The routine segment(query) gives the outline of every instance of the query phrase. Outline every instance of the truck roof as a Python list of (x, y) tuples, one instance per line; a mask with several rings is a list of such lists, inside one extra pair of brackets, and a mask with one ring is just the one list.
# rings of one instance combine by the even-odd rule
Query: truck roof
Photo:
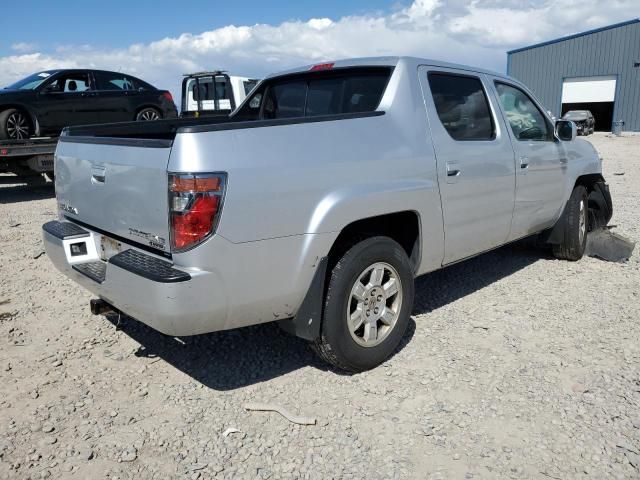
[(315, 65), (332, 64), (332, 68), (356, 67), (361, 66), (396, 66), (402, 63), (410, 67), (422, 65), (426, 65), (470, 71), (487, 74), (515, 81), (512, 78), (498, 72), (462, 64), (458, 64), (446, 62), (440, 60), (426, 59), (417, 57), (405, 56), (381, 56), (379, 57), (367, 57), (336, 60), (329, 60), (303, 66), (267, 75), (265, 78), (304, 72), (308, 71)]

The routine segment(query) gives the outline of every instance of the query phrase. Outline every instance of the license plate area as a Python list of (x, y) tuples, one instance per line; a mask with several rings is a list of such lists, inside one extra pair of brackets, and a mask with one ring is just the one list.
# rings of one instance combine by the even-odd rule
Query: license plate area
[(103, 261), (107, 261), (113, 256), (121, 252), (122, 250), (122, 243), (116, 240), (106, 236), (102, 235), (100, 241), (100, 256)]

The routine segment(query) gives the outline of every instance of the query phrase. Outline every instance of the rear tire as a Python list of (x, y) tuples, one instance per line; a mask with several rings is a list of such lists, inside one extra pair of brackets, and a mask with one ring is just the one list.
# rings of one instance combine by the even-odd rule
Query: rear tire
[(586, 247), (587, 235), (589, 227), (588, 200), (587, 189), (583, 186), (579, 185), (574, 188), (566, 207), (567, 210), (560, 221), (564, 221), (563, 232), (561, 243), (553, 245), (553, 253), (556, 258), (572, 261), (577, 261), (583, 257)]
[(159, 110), (151, 107), (147, 107), (140, 110), (136, 115), (135, 121), (146, 121), (161, 120), (162, 116)]
[(323, 360), (344, 371), (359, 372), (373, 368), (387, 359), (398, 346), (406, 330), (413, 305), (414, 293), (414, 283), (413, 272), (405, 250), (396, 242), (388, 237), (376, 236), (359, 242), (346, 251), (330, 271), (325, 298), (320, 338), (313, 343), (312, 347)]
[(5, 140), (19, 140), (28, 139), (31, 135), (32, 131), (31, 127), (31, 123), (27, 114), (20, 110), (16, 109), (8, 109), (0, 112), (0, 139)]

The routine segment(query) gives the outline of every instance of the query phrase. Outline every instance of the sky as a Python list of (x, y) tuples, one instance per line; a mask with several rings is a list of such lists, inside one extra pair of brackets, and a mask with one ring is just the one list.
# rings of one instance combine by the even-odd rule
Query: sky
[(61, 2), (22, 0), (3, 4), (0, 14), (0, 87), (40, 70), (58, 68), (98, 68), (122, 71), (140, 77), (160, 88), (170, 89), (175, 95), (179, 92), (182, 73), (221, 68), (237, 75), (254, 77), (296, 66), (341, 58), (384, 55), (411, 55), (472, 65), (505, 72), (507, 50), (639, 17), (640, 0), (390, 0), (288, 0), (226, 2), (198, 0), (148, 0), (99, 2), (68, 0)]

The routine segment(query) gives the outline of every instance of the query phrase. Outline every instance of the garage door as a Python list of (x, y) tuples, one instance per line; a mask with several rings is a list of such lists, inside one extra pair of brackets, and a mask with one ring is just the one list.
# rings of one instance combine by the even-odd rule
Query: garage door
[(613, 117), (614, 104), (616, 87), (616, 76), (598, 76), (596, 77), (589, 77), (569, 78), (564, 80), (562, 94), (562, 115), (571, 110), (590, 110), (595, 119), (595, 130), (604, 131), (610, 131)]
[(565, 79), (563, 84), (562, 99), (562, 103), (580, 103), (603, 102), (613, 102), (615, 97), (616, 83), (616, 76), (604, 76), (602, 77), (585, 77)]

